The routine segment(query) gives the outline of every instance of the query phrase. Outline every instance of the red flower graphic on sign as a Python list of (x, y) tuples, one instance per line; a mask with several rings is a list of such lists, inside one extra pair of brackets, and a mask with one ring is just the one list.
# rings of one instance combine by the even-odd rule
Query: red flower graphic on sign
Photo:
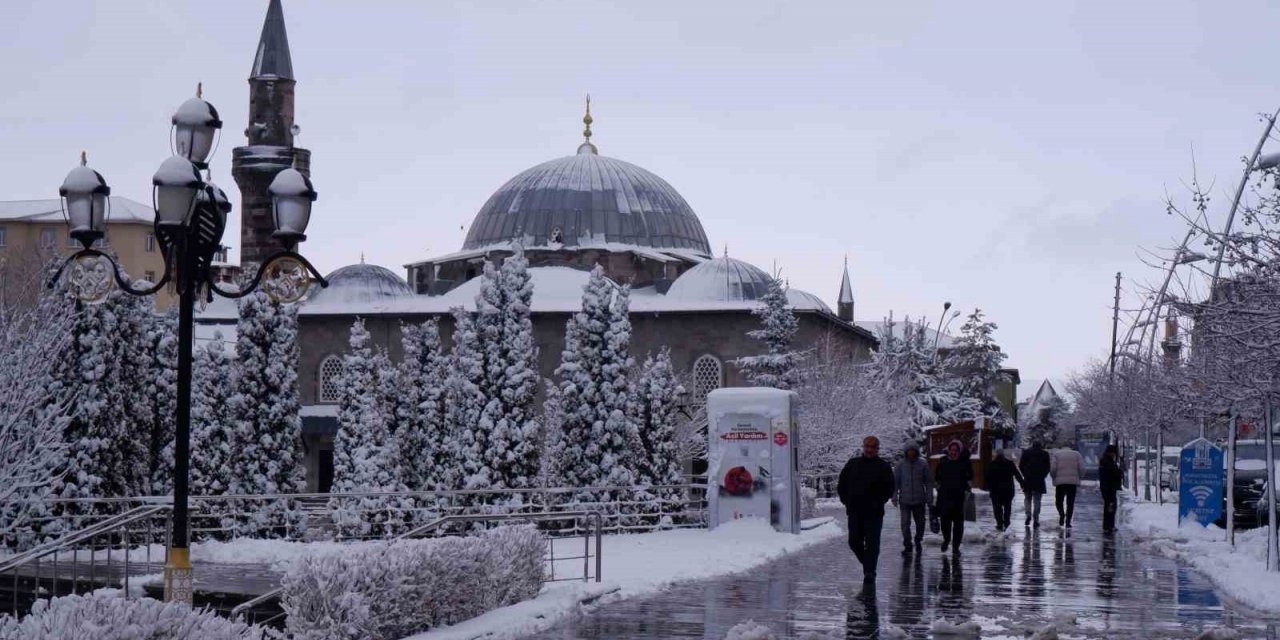
[(752, 476), (748, 470), (743, 466), (739, 466), (730, 469), (725, 475), (723, 485), (727, 493), (734, 496), (742, 496), (749, 495), (751, 491), (753, 480)]

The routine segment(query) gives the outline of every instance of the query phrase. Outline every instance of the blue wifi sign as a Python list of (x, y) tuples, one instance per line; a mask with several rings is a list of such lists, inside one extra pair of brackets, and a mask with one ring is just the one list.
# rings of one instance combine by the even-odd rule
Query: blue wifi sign
[(1179, 522), (1185, 522), (1190, 519), (1204, 526), (1216, 521), (1222, 514), (1224, 489), (1224, 456), (1222, 450), (1206, 439), (1200, 438), (1185, 445), (1181, 452), (1179, 468)]

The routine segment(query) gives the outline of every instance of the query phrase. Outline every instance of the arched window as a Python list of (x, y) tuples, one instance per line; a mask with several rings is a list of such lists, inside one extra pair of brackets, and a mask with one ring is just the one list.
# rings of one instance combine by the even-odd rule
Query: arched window
[(343, 371), (343, 365), (342, 358), (337, 355), (330, 355), (323, 359), (318, 370), (318, 399), (320, 403), (336, 403), (340, 401), (340, 378)]
[(708, 354), (700, 357), (695, 361), (692, 369), (693, 383), (693, 401), (699, 405), (705, 403), (706, 397), (710, 391), (720, 388), (723, 383), (723, 369), (720, 360)]

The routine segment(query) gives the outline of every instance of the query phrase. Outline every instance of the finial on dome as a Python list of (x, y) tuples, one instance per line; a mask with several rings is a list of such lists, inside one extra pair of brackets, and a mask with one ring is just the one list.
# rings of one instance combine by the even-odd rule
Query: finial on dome
[(365, 264), (365, 256), (364, 252), (361, 252), (360, 257), (360, 262), (362, 265)]
[(723, 253), (723, 257), (728, 258), (728, 246), (726, 242), (724, 245)]
[(585, 106), (585, 114), (582, 121), (585, 126), (583, 133), (584, 137), (584, 142), (577, 148), (577, 154), (598, 154), (598, 150), (591, 141), (592, 132), (591, 127), (593, 120), (590, 110), (590, 95), (586, 93)]
[(196, 97), (198, 98), (202, 98), (202, 82), (198, 82), (197, 84)]
[(83, 149), (80, 153), (80, 158), (81, 166), (87, 166), (87, 154)]

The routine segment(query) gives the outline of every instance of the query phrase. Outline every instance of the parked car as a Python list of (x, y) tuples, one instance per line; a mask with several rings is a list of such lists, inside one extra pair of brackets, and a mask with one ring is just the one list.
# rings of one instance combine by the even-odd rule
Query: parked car
[[(1235, 475), (1234, 482), (1234, 507), (1232, 511), (1236, 528), (1253, 528), (1259, 526), (1260, 522), (1265, 523), (1265, 507), (1260, 508), (1266, 485), (1266, 460), (1265, 443), (1261, 440), (1241, 440), (1236, 443)], [(1225, 525), (1225, 517), (1219, 523)]]

